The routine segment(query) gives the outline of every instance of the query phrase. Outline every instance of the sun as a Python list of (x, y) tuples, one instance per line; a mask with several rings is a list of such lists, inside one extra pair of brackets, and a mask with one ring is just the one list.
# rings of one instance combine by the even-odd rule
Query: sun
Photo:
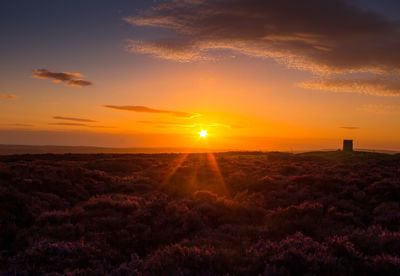
[(199, 132), (199, 137), (204, 139), (205, 138), (209, 135), (208, 134), (207, 130), (203, 129)]

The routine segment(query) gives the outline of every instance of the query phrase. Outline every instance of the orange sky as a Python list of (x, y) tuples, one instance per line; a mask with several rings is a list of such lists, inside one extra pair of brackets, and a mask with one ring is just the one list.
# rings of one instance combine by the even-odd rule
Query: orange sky
[[(337, 40), (324, 43), (320, 29), (309, 29), (307, 35), (301, 34), (302, 28), (291, 33), (269, 35), (267, 40), (256, 37), (242, 38), (239, 29), (236, 37), (227, 39), (225, 32), (230, 32), (230, 26), (211, 24), (203, 28), (219, 30), (220, 36), (199, 35), (203, 30), (193, 23), (189, 36), (186, 31), (180, 34), (194, 41), (179, 48), (175, 44), (146, 42), (148, 36), (158, 36), (165, 26), (159, 23), (160, 18), (166, 20), (162, 11), (149, 13), (143, 11), (152, 8), (141, 3), (142, 12), (109, 15), (110, 24), (105, 31), (90, 37), (96, 24), (81, 30), (89, 36), (66, 33), (65, 39), (74, 40), (63, 44), (49, 26), (55, 24), (65, 28), (71, 20), (67, 12), (58, 22), (55, 17), (40, 19), (48, 23), (43, 30), (43, 38), (38, 39), (36, 31), (17, 29), (7, 34), (9, 42), (0, 50), (5, 62), (0, 65), (0, 144), (38, 144), (122, 147), (204, 147), (213, 149), (282, 150), (334, 149), (340, 147), (342, 138), (356, 139), (356, 147), (378, 149), (400, 149), (400, 86), (397, 82), (396, 63), (391, 63), (383, 54), (372, 49), (365, 49), (373, 59), (374, 65), (357, 61), (337, 61), (348, 54), (338, 46), (341, 39), (346, 47), (353, 47), (363, 39), (348, 41), (347, 36), (331, 31)], [(35, 45), (29, 52), (12, 46), (25, 36), (26, 42)], [(161, 37), (172, 39), (180, 29), (170, 25)], [(198, 132), (204, 128), (210, 133), (206, 139), (199, 139)], [(168, 24), (172, 23), (180, 14), (169, 11)], [(296, 48), (300, 42), (315, 50), (306, 51)], [(335, 61), (323, 56), (326, 51), (335, 52)], [(374, 26), (368, 26), (367, 35), (376, 36)], [(333, 17), (345, 13), (358, 12), (342, 8)], [(368, 22), (372, 16), (359, 15), (359, 20)], [(382, 37), (382, 47), (391, 44)], [(282, 52), (274, 48), (276, 43), (281, 44)], [(33, 24), (39, 24), (38, 18), (31, 18)], [(171, 5), (170, 9), (179, 11), (180, 7)], [(193, 5), (204, 5), (187, 3), (187, 10)], [(238, 1), (245, 9), (246, 2)], [(365, 29), (354, 29), (357, 34)], [(96, 12), (105, 12), (104, 6)], [(268, 7), (268, 11), (279, 7)], [(125, 1), (117, 1), (120, 6)], [(315, 72), (323, 68), (324, 72)]]

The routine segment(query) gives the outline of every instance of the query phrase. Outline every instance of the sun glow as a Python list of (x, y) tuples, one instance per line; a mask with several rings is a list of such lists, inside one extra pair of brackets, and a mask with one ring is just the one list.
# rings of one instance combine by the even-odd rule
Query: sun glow
[(207, 130), (202, 129), (199, 133), (199, 137), (204, 139), (205, 138), (209, 135), (208, 134)]

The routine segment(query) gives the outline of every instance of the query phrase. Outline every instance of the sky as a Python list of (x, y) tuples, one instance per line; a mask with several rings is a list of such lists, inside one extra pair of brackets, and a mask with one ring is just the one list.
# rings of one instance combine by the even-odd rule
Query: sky
[[(342, 139), (354, 139), (357, 148), (400, 150), (400, 2), (395, 0), (185, 0), (165, 1), (107, 0), (73, 0), (65, 1), (43, 0), (1, 0), (0, 8), (0, 144), (91, 146), (112, 147), (171, 147), (254, 150), (282, 150), (289, 151), (340, 148)], [(201, 129), (208, 132), (206, 139), (199, 136)]]

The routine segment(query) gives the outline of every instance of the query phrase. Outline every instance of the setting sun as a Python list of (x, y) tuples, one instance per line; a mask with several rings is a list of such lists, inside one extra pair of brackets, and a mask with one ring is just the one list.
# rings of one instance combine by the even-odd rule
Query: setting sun
[(202, 129), (199, 133), (200, 138), (205, 138), (209, 135), (208, 134), (207, 130)]
[(272, 274), (293, 275), (400, 275), (400, 4), (400, 0), (106, 0), (0, 0), (0, 230), (0, 275), (48, 274), (117, 275), (268, 275)]

